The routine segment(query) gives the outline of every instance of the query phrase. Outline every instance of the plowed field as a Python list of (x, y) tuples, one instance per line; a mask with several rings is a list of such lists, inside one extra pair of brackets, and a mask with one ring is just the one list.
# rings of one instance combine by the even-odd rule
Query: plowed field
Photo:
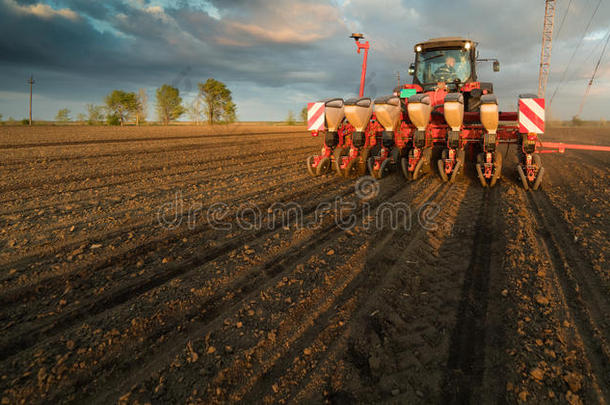
[[(599, 152), (572, 152), (543, 155), (546, 177), (541, 191), (523, 191), (515, 176), (515, 147), (507, 151), (501, 180), (494, 189), (482, 189), (469, 169), (456, 184), (443, 184), (434, 172), (411, 184), (395, 173), (372, 185), (378, 195), (363, 195), (355, 180), (330, 175), (312, 179), (305, 170), (305, 158), (319, 150), (322, 141), (297, 127), (239, 125), (209, 129), (202, 127), (164, 127), (122, 128), (64, 127), (0, 128), (0, 396), (3, 404), (60, 403), (360, 403), (609, 403), (610, 397), (610, 268), (606, 257), (610, 249), (610, 155)], [(545, 139), (597, 144), (610, 144), (609, 129), (551, 129)]]

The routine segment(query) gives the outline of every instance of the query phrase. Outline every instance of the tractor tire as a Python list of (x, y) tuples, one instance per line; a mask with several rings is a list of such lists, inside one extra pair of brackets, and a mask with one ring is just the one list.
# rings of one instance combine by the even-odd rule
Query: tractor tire
[(408, 169), (409, 165), (407, 157), (402, 157), (400, 161), (401, 170), (405, 179), (409, 181), (413, 180), (412, 174)]
[(538, 190), (542, 182), (542, 180), (544, 173), (544, 168), (542, 167), (540, 155), (538, 154), (534, 154), (533, 157), (534, 163), (537, 165), (538, 169), (538, 173), (534, 183), (532, 187), (533, 190)]
[(329, 157), (324, 157), (326, 158), (321, 159), (317, 167), (316, 168), (316, 175), (319, 176), (326, 174), (329, 170), (331, 165), (331, 161)]
[(542, 180), (544, 173), (544, 167), (540, 167), (535, 181), (532, 187), (533, 190), (537, 190), (540, 188), (542, 181)]
[(524, 173), (521, 165), (519, 163), (517, 166), (517, 171), (520, 178), (523, 186), (525, 190), (528, 190), (529, 188), (528, 181)]
[(494, 173), (490, 181), (490, 187), (494, 187), (498, 179), (500, 178), (503, 164), (503, 155), (498, 151), (495, 152), (494, 169)]
[(347, 155), (345, 148), (336, 148), (333, 154), (334, 159), (333, 160), (333, 168), (334, 170), (339, 176), (344, 177), (344, 173), (340, 166), (341, 166), (343, 156)]
[(307, 167), (308, 173), (313, 177), (317, 177), (316, 168), (313, 167), (313, 164), (314, 156), (310, 156), (307, 160)]
[(420, 172), (425, 162), (425, 159), (422, 157), (418, 162), (415, 167), (412, 176), (412, 180), (417, 180)]
[(452, 173), (450, 179), (449, 178), (450, 183), (455, 183), (462, 165), (463, 164), (463, 160), (457, 160)]
[(454, 184), (456, 180), (464, 163), (465, 157), (465, 151), (461, 150), (460, 149), (457, 153), (456, 163), (451, 174), (450, 182)]
[(449, 180), (445, 172), (444, 167), (444, 159), (441, 159), (437, 160), (437, 165), (440, 177), (443, 182), (447, 182)]
[(354, 178), (359, 177), (360, 170), (359, 169), (360, 162), (359, 161), (359, 157), (356, 157), (349, 162), (344, 170), (343, 175), (344, 177), (349, 178)]
[(390, 168), (391, 160), (389, 157), (388, 159), (384, 160), (381, 165), (376, 178), (379, 179), (383, 178), (384, 176), (390, 172)]
[(483, 188), (486, 188), (488, 185), (486, 180), (484, 176), (482, 171), (482, 167), (480, 163), (477, 163), (476, 166), (477, 176)]
[(358, 177), (366, 175), (368, 171), (367, 169), (367, 165), (368, 159), (371, 154), (371, 148), (364, 148), (361, 152), (361, 156), (357, 157), (358, 163)]
[(369, 174), (373, 177), (376, 178), (376, 173), (374, 169), (375, 159), (374, 157), (369, 157), (367, 161), (367, 166)]
[(437, 166), (441, 180), (446, 183), (449, 179), (444, 169), (444, 160), (447, 159), (448, 155), (448, 151), (447, 149), (443, 149), (441, 153), (441, 157), (442, 158), (437, 161)]

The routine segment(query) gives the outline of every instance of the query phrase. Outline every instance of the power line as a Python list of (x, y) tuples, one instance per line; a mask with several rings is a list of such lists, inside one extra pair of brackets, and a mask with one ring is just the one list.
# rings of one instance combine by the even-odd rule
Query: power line
[(609, 31), (601, 53), (599, 58), (596, 64), (591, 78), (588, 84), (584, 95), (579, 108), (578, 116), (580, 116), (584, 107), (584, 104), (589, 93), (596, 75), (601, 62), (605, 54), (607, 47), (608, 43), (610, 40), (610, 31)]
[(565, 70), (564, 70), (561, 78), (553, 93), (549, 102), (549, 107), (552, 103), (554, 98), (562, 84), (565, 82), (566, 75), (573, 60), (584, 39), (597, 12), (601, 4), (601, 0), (599, 0), (597, 5), (581, 37), (577, 46), (575, 47), (571, 57)]
[(555, 38), (555, 40), (557, 40), (561, 32), (565, 22), (571, 6), (573, 0), (570, 0), (567, 7), (564, 15), (561, 22), (556, 35)]

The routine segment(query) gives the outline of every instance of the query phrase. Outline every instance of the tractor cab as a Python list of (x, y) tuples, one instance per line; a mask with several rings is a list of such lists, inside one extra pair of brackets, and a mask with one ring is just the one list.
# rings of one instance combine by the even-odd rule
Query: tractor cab
[(416, 55), (416, 59), (409, 69), (409, 73), (413, 75), (413, 83), (423, 87), (425, 91), (433, 90), (441, 82), (456, 91), (465, 84), (477, 81), (476, 68), (476, 43), (467, 39), (456, 37), (446, 37), (433, 39), (417, 44), (414, 48)]
[(478, 44), (471, 40), (459, 37), (446, 37), (432, 39), (416, 44), (414, 48), (415, 54), (415, 62), (409, 67), (409, 74), (413, 76), (413, 85), (420, 87), (426, 92), (433, 92), (442, 87), (449, 92), (459, 92), (463, 93), (466, 112), (478, 112), (481, 104), (481, 96), (493, 93), (493, 84), (479, 82), (477, 76), (477, 62), (493, 62), (493, 68), (494, 72), (499, 72), (499, 62), (495, 59), (478, 59), (476, 48)]

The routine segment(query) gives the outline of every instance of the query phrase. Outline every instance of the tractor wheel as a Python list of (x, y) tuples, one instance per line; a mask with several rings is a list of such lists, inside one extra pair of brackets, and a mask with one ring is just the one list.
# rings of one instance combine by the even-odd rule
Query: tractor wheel
[(384, 177), (385, 175), (389, 173), (390, 169), (391, 159), (389, 158), (383, 161), (377, 174), (377, 178), (380, 179)]
[(371, 154), (371, 148), (364, 148), (361, 152), (361, 156), (357, 158), (358, 164), (357, 169), (358, 167), (358, 172), (357, 177), (363, 176), (367, 174), (367, 165), (368, 159)]
[(484, 189), (488, 185), (482, 171), (482, 165), (484, 161), (484, 154), (482, 153), (478, 153), (476, 159), (477, 162), (475, 168), (476, 166), (477, 177), (478, 177), (481, 184)]
[(417, 180), (419, 174), (425, 161), (426, 160), (422, 157), (418, 162), (415, 167), (413, 171), (412, 178), (412, 180)]
[(401, 170), (405, 179), (409, 181), (413, 180), (413, 178), (412, 174), (408, 169), (409, 165), (407, 157), (403, 157), (400, 161)]
[(542, 167), (540, 155), (538, 154), (534, 154), (533, 157), (534, 163), (537, 165), (538, 169), (538, 173), (534, 183), (532, 187), (533, 190), (538, 190), (541, 184), (544, 173), (544, 168)]
[(442, 159), (438, 159), (437, 162), (438, 171), (442, 181), (445, 182), (449, 181), (448, 180), (448, 178), (445, 172), (444, 167), (444, 160)]
[(331, 161), (329, 157), (324, 157), (326, 158), (321, 159), (316, 169), (316, 175), (319, 176), (326, 174), (329, 170), (330, 169)]
[(444, 160), (448, 157), (448, 153), (447, 149), (443, 149), (442, 154), (441, 152), (441, 157), (442, 158), (437, 161), (437, 166), (441, 179), (443, 182), (447, 182), (449, 180), (447, 174), (445, 173), (444, 166)]
[(342, 157), (347, 155), (347, 151), (343, 148), (336, 148), (333, 154), (334, 159), (333, 160), (333, 168), (334, 170), (338, 175), (343, 177), (344, 175), (343, 169), (341, 169)]
[(502, 169), (503, 161), (503, 155), (498, 151), (495, 152), (494, 168), (494, 172), (491, 179), (490, 183), (490, 187), (494, 187), (498, 179), (500, 178)]
[(461, 168), (464, 163), (465, 155), (465, 151), (459, 149), (458, 154), (456, 159), (456, 163), (451, 174), (450, 183), (454, 183), (457, 178), (457, 177), (460, 172)]
[(517, 171), (520, 178), (523, 186), (525, 190), (528, 190), (529, 188), (528, 181), (524, 173), (521, 165), (519, 163), (517, 166)]
[(412, 178), (413, 180), (417, 180), (422, 169), (426, 165), (424, 172), (427, 172), (429, 169), (429, 165), (430, 159), (432, 152), (432, 148), (424, 148), (420, 159), (416, 165), (414, 169)]
[(371, 176), (376, 177), (374, 170), (375, 157), (369, 157), (367, 161), (367, 165), (368, 171)]
[(307, 169), (309, 174), (314, 177), (317, 176), (316, 172), (316, 168), (313, 167), (314, 156), (310, 156), (307, 160)]
[(538, 190), (541, 185), (543, 176), (544, 174), (544, 167), (540, 167), (535, 181), (532, 187), (533, 190)]
[(359, 171), (360, 173), (359, 167), (360, 163), (359, 161), (359, 157), (356, 157), (349, 162), (343, 172), (344, 177), (349, 178), (359, 177)]

